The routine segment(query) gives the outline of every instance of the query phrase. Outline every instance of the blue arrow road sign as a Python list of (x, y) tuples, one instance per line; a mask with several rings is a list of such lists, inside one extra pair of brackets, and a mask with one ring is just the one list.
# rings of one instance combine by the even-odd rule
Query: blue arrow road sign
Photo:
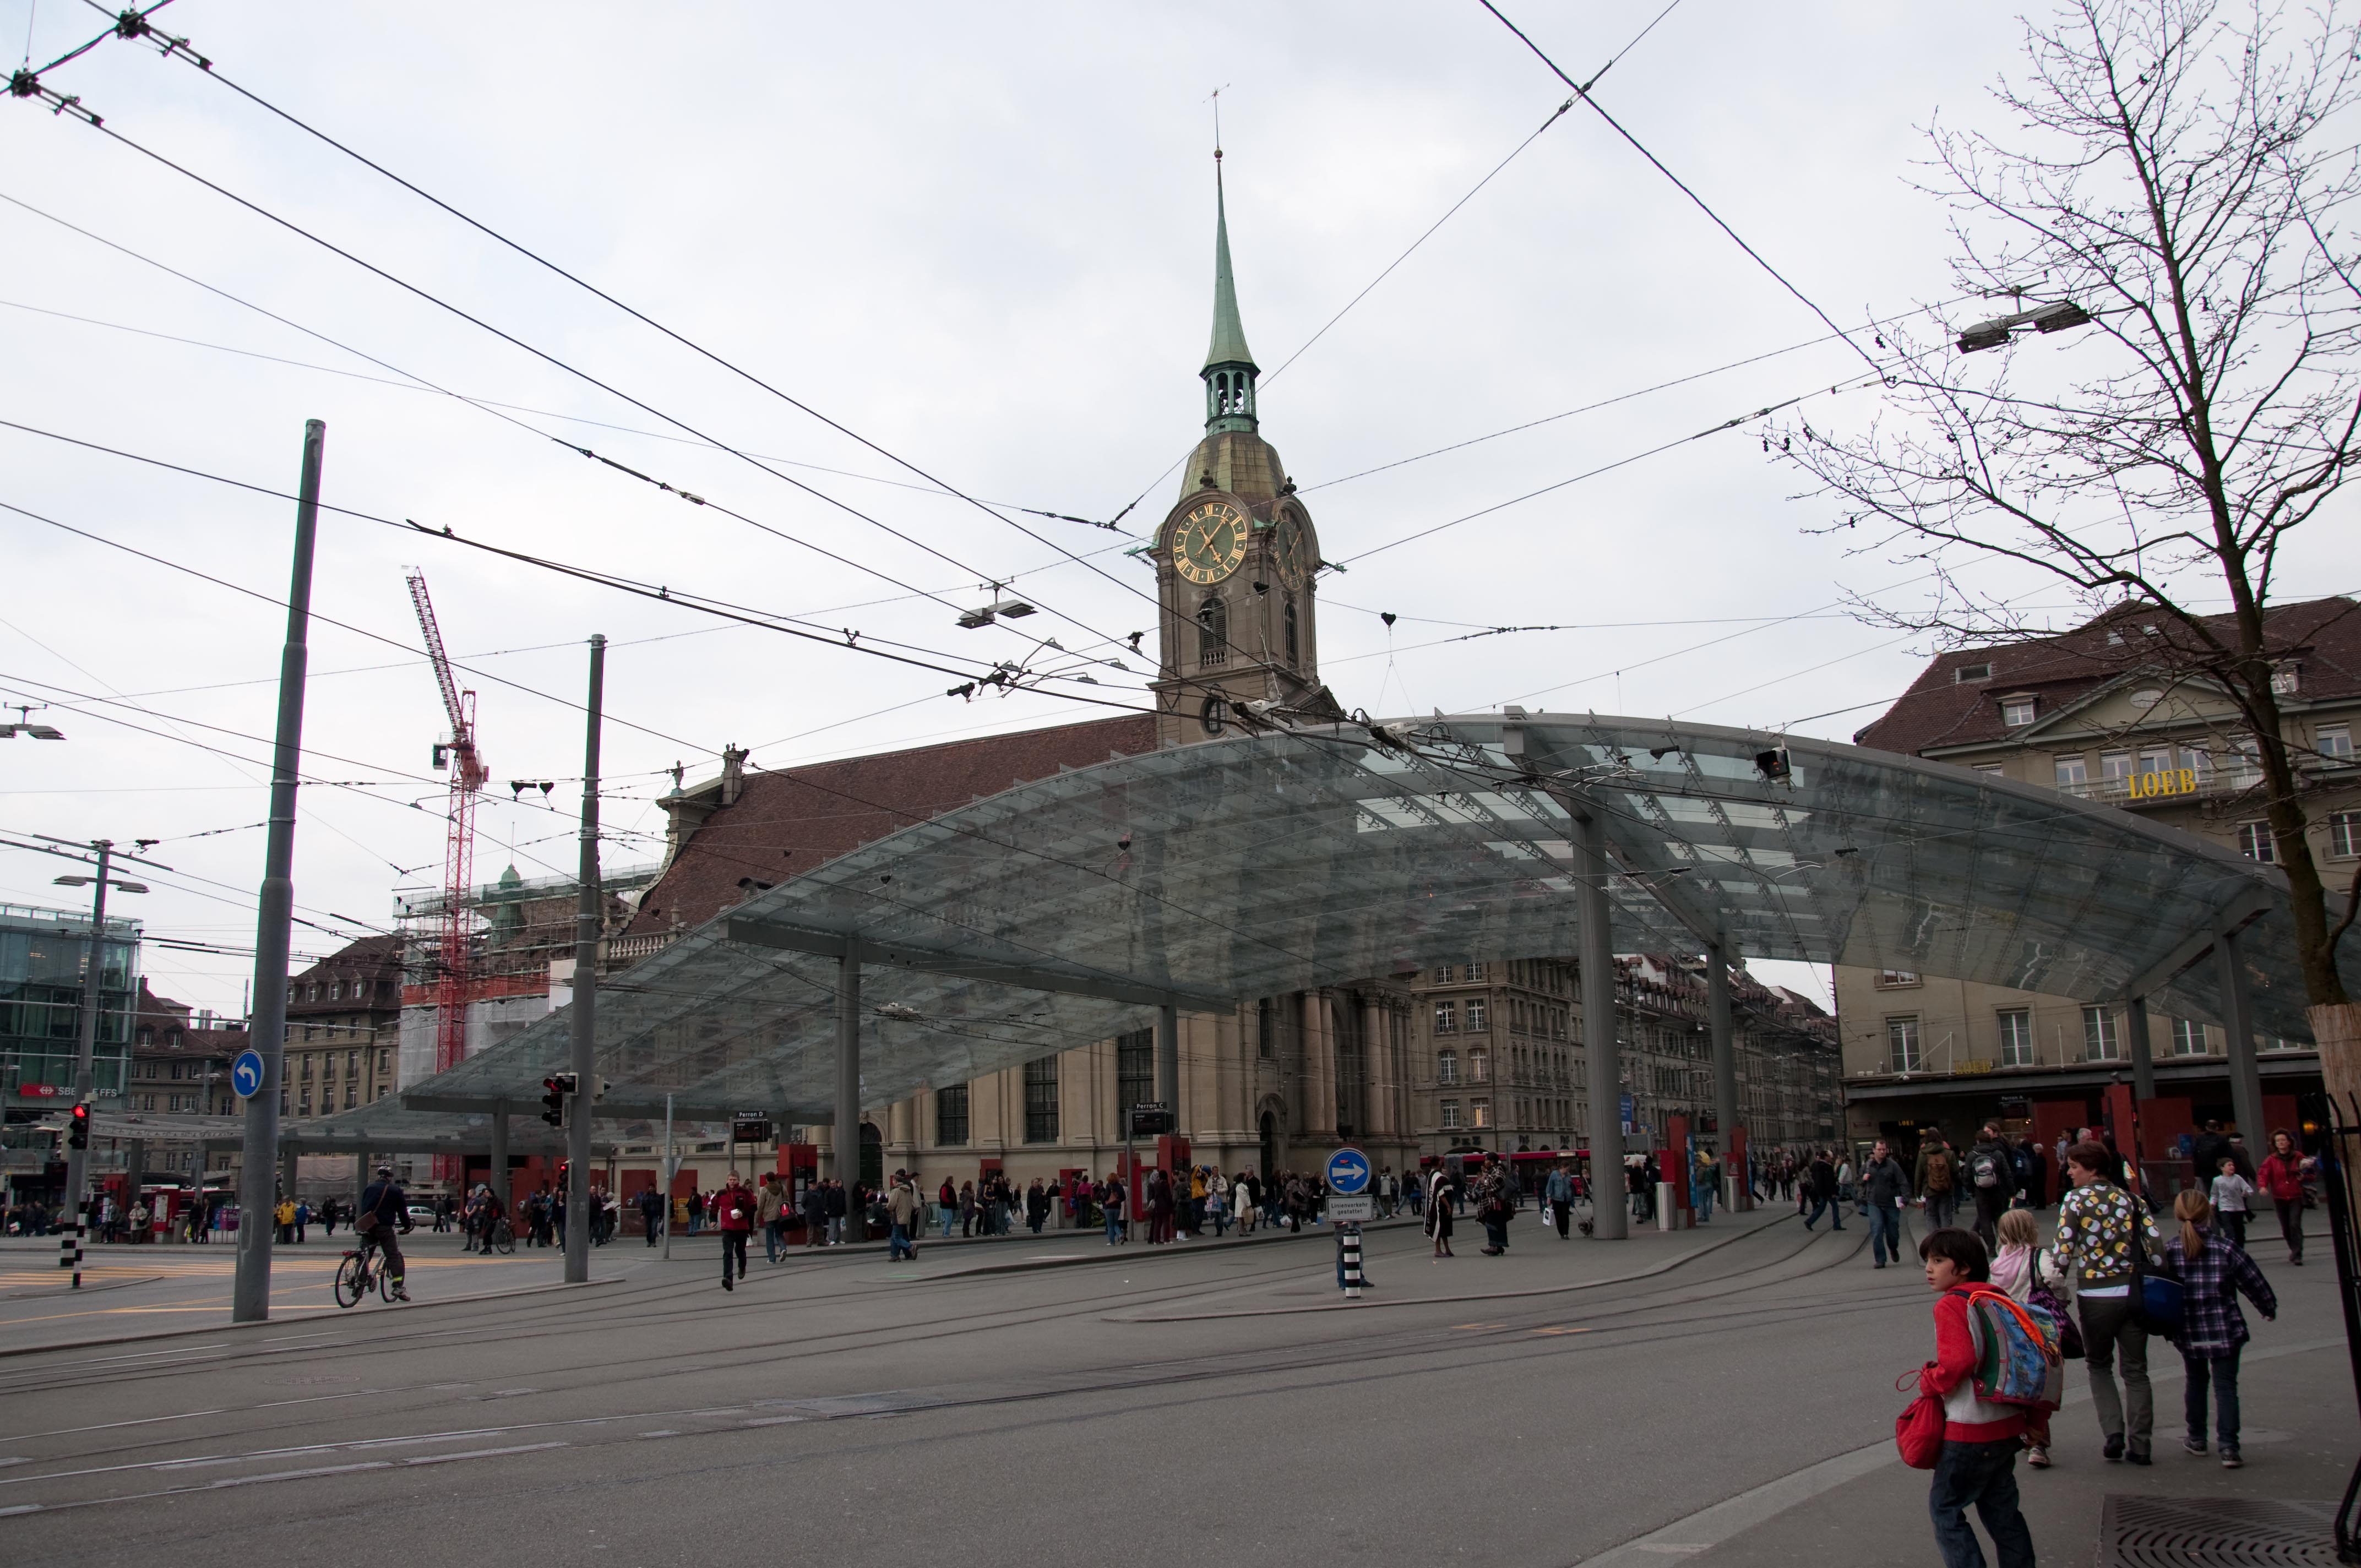
[(230, 1071), (232, 1085), (236, 1093), (242, 1098), (250, 1098), (260, 1091), (265, 1078), (265, 1063), (259, 1052), (252, 1047), (240, 1052), (234, 1060)]
[(1359, 1149), (1347, 1146), (1337, 1150), (1326, 1162), (1324, 1176), (1327, 1185), (1333, 1192), (1348, 1195), (1358, 1194), (1367, 1190), (1371, 1177), (1371, 1168), (1366, 1156)]

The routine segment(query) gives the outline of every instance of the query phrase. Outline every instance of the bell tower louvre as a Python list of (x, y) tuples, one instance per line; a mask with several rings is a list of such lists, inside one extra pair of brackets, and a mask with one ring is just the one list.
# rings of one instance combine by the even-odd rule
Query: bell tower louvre
[(1205, 434), (1185, 466), (1180, 499), (1154, 535), (1151, 553), (1158, 573), (1159, 666), (1154, 692), (1159, 747), (1213, 739), (1235, 731), (1246, 704), (1275, 704), (1279, 712), (1323, 720), (1344, 716), (1318, 678), (1314, 578), (1321, 560), (1312, 521), (1275, 449), (1259, 435), (1256, 391), (1258, 371), (1242, 329), (1229, 247), (1219, 152), (1216, 148), (1216, 229), (1213, 323), (1208, 352), (1200, 374), (1205, 387)]

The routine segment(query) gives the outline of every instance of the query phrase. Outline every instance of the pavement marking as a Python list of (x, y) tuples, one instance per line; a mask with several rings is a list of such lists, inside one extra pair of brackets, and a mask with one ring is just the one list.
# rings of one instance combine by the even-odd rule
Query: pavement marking
[(1592, 1332), (1590, 1328), (1578, 1326), (1544, 1326), (1529, 1331), (1532, 1334), (1549, 1336), (1578, 1334)]
[(376, 1470), (391, 1467), (390, 1461), (370, 1461), (348, 1464), (270, 1473), (253, 1476), (227, 1477), (210, 1483), (206, 1489), (221, 1489)]
[(559, 1441), (547, 1442), (470, 1451), (452, 1453), (412, 1457), (401, 1462), (406, 1466), (418, 1466), (448, 1463), (456, 1461), (517, 1454), (568, 1447), (568, 1442)]
[(681, 1434), (677, 1430), (660, 1430), (642, 1432), (637, 1435), (643, 1439), (650, 1439), (665, 1438)]
[(742, 1427), (763, 1427), (804, 1422), (807, 1418), (798, 1415), (749, 1419), (740, 1423)]

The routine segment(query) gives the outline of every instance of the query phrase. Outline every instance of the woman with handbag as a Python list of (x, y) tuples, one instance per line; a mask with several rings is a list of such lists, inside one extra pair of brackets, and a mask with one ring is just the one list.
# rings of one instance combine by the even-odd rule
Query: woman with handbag
[[(2147, 1371), (2148, 1332), (2142, 1297), (2143, 1274), (2163, 1252), (2163, 1243), (2146, 1204), (2114, 1182), (2117, 1157), (2096, 1140), (2084, 1140), (2070, 1149), (2065, 1171), (2072, 1188), (2060, 1201), (2054, 1258), (2076, 1281), (2076, 1302), (2092, 1402), (2104, 1435), (2103, 1458), (2144, 1466), (2151, 1463), (2153, 1395)], [(2114, 1374), (2119, 1350), (2123, 1375), (2120, 1393)]]

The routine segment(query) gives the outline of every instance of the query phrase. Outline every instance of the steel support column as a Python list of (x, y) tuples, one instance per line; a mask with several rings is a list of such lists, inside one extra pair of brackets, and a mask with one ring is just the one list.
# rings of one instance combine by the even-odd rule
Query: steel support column
[(1186, 1132), (1189, 1124), (1180, 1120), (1180, 1054), (1177, 1008), (1169, 1003), (1159, 1006), (1156, 1027), (1154, 1069), (1156, 1097), (1169, 1107), (1175, 1118), (1175, 1130)]
[(2240, 948), (2242, 938), (2236, 933), (2224, 932), (2215, 947), (2224, 1005), (2227, 1069), (2232, 1093), (2234, 1117), (2250, 1152), (2265, 1147), (2266, 1129), (2247, 977)]
[(2131, 1065), (2136, 1100), (2144, 1101), (2155, 1098), (2154, 1065), (2146, 996), (2134, 996), (2126, 1000), (2125, 1014), (2125, 1048)]
[(1743, 1167), (1732, 1163), (1732, 1155), (1744, 1141), (1735, 1135), (1742, 1125), (1738, 1088), (1736, 1053), (1729, 972), (1732, 950), (1727, 944), (1713, 944), (1707, 949), (1708, 1022), (1710, 1034), (1719, 1155), (1723, 1164), (1729, 1207), (1737, 1212), (1753, 1208), (1751, 1182)]
[(1620, 1056), (1617, 1040), (1616, 990), (1608, 882), (1613, 871), (1608, 857), (1603, 818), (1578, 798), (1566, 802), (1573, 817), (1584, 1042), (1587, 1058), (1594, 1239), (1626, 1239), (1630, 1208), (1625, 1196)]
[(835, 1176), (849, 1192), (860, 1175), (861, 1050), (861, 964), (857, 959), (849, 957), (838, 959), (837, 1016), (837, 1069), (832, 1143)]
[(493, 1194), (504, 1212), (511, 1209), (509, 1162), (509, 1120), (504, 1102), (489, 1117), (489, 1184)]

